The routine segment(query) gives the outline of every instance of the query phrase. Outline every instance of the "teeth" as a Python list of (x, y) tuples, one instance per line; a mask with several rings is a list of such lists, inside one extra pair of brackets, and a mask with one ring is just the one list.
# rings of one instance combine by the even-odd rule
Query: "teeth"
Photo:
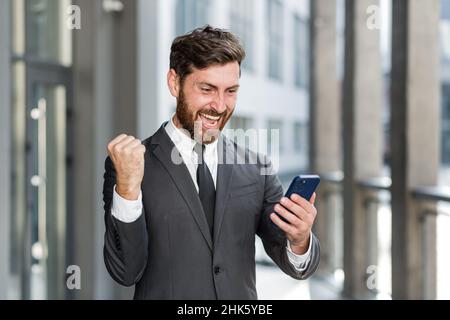
[(209, 115), (203, 114), (201, 115), (207, 119), (214, 121), (216, 121), (220, 119), (220, 117), (216, 117), (218, 116), (214, 117)]

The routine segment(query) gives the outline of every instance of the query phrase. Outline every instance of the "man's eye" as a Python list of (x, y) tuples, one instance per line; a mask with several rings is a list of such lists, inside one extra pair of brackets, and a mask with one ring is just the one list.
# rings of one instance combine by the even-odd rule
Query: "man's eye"
[(203, 92), (207, 92), (208, 93), (212, 91), (212, 89), (210, 88), (203, 88), (201, 89)]

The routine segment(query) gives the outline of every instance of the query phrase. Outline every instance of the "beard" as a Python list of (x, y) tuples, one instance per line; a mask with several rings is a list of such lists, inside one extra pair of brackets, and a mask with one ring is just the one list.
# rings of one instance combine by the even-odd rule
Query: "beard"
[[(222, 113), (218, 113), (212, 109), (201, 109), (195, 112), (191, 109), (186, 101), (183, 89), (181, 89), (177, 102), (176, 113), (178, 120), (183, 129), (187, 131), (192, 139), (203, 144), (210, 144), (217, 140), (219, 135), (231, 117), (234, 110), (229, 113), (227, 109)], [(215, 117), (220, 117), (219, 121), (221, 121), (218, 129), (210, 129), (203, 132), (202, 121), (199, 117), (199, 114), (203, 114)]]

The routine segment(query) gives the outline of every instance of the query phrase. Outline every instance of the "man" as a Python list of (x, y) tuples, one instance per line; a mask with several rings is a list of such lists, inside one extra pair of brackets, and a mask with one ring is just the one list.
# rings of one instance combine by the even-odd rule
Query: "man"
[[(135, 285), (135, 299), (257, 299), (255, 284), (255, 234), (261, 238), (266, 251), (283, 272), (297, 279), (306, 279), (316, 270), (319, 260), (319, 242), (311, 231), (316, 212), (313, 199), (303, 199), (296, 195), (288, 199), (284, 198), (282, 187), (276, 174), (265, 174), (271, 167), (264, 157), (256, 155), (226, 139), (220, 132), (232, 115), (236, 104), (241, 65), (245, 52), (239, 40), (232, 33), (206, 26), (174, 40), (171, 48), (170, 65), (167, 80), (170, 92), (177, 100), (176, 114), (151, 137), (144, 141), (122, 134), (109, 143), (104, 176), (104, 202), (106, 231), (105, 235), (104, 258), (107, 269), (115, 280), (125, 286)], [(253, 164), (244, 162), (249, 157), (258, 158)]]

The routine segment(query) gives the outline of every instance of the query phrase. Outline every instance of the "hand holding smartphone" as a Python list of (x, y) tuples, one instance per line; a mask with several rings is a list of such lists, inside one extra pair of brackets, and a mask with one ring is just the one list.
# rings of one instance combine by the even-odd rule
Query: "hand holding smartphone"
[[(317, 175), (299, 175), (294, 178), (289, 187), (285, 195), (286, 198), (290, 198), (292, 194), (297, 194), (303, 198), (309, 201), (313, 195), (320, 182), (320, 177)], [(281, 215), (277, 214), (284, 222), (288, 223)]]

